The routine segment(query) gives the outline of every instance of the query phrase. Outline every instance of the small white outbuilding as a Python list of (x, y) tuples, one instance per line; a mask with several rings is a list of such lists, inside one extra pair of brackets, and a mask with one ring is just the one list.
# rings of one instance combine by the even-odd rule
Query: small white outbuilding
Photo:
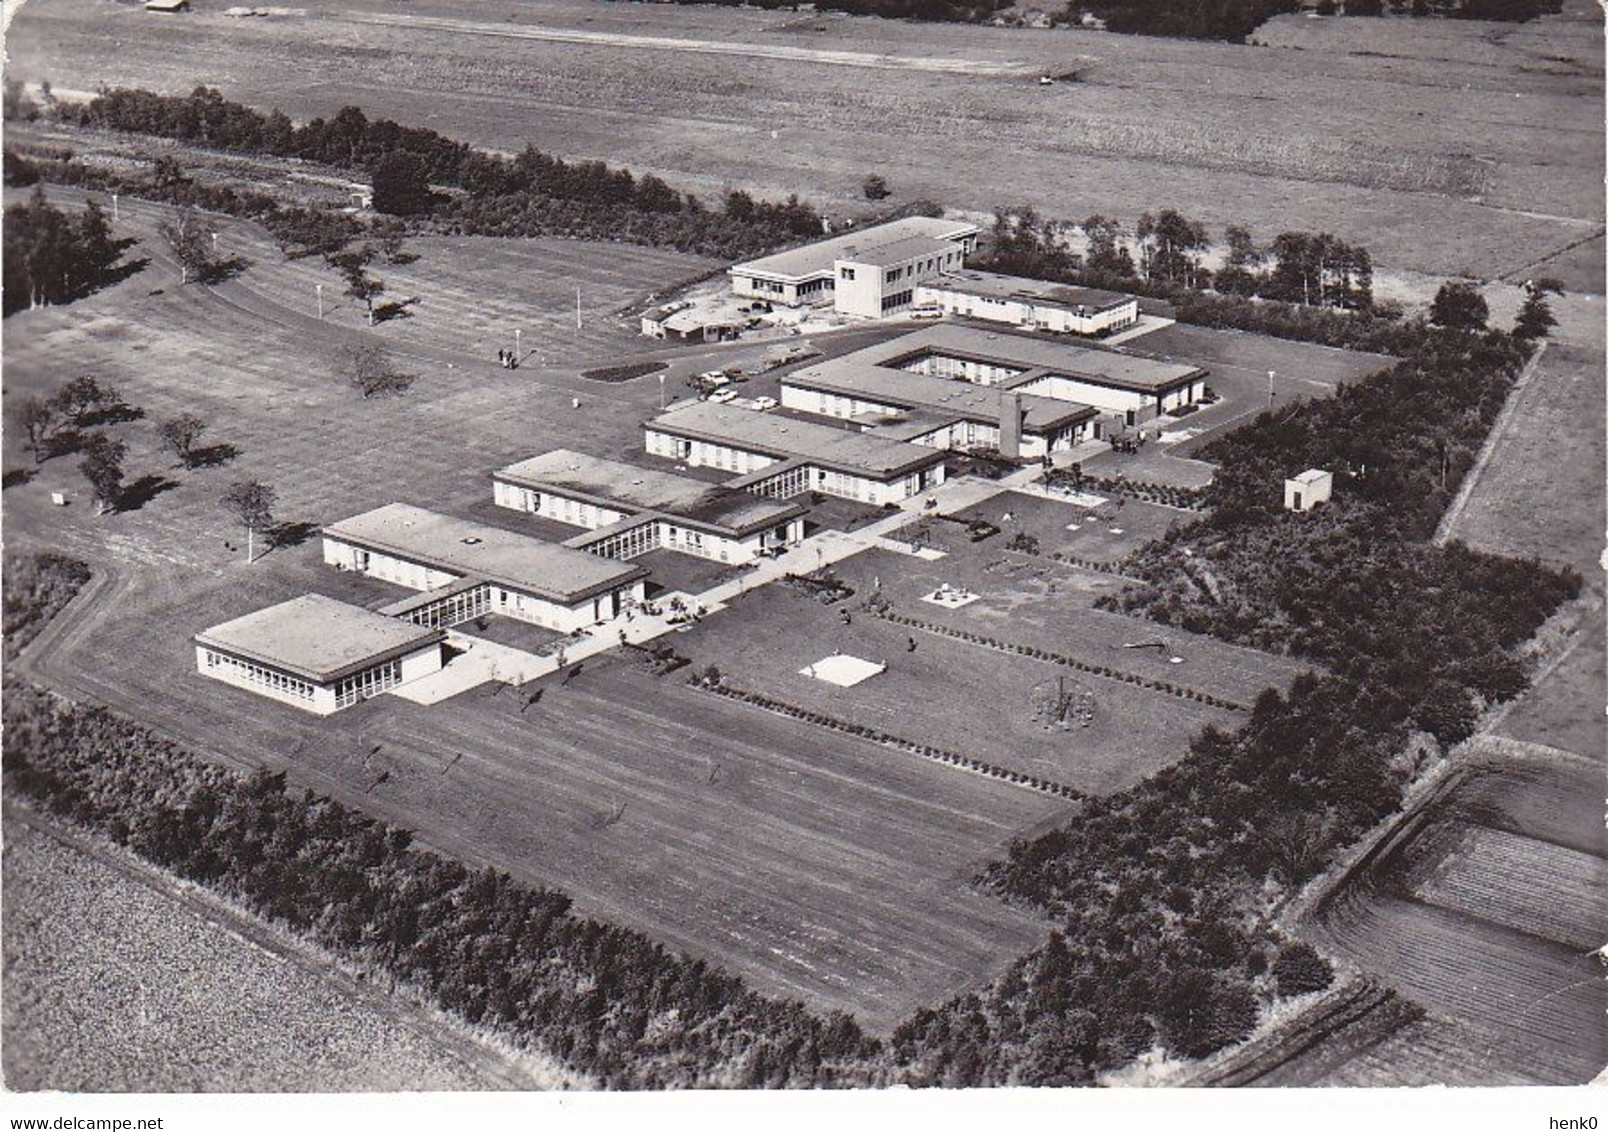
[(1286, 509), (1299, 512), (1310, 511), (1331, 498), (1333, 485), (1333, 473), (1318, 469), (1310, 469), (1284, 482), (1284, 505)]

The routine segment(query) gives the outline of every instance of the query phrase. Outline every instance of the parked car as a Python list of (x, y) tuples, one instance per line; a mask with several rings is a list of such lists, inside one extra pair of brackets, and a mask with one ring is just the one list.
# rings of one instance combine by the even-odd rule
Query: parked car
[(734, 389), (727, 388), (718, 390), (709, 396), (708, 400), (718, 403), (730, 403), (738, 398), (738, 394)]
[(776, 398), (765, 396), (761, 396), (753, 400), (752, 404), (755, 409), (761, 411), (766, 411), (778, 407), (779, 403)]

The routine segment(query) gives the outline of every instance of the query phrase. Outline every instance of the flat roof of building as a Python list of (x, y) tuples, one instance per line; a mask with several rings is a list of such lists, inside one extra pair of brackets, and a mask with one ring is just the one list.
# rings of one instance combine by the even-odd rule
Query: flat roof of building
[(952, 241), (923, 235), (913, 235), (885, 243), (879, 243), (855, 252), (846, 251), (838, 256), (838, 260), (850, 263), (881, 267), (887, 267), (928, 256), (938, 256), (956, 250)]
[(781, 459), (796, 457), (822, 467), (882, 481), (943, 462), (943, 452), (863, 433), (768, 412), (764, 413), (701, 400), (680, 406), (646, 423), (644, 427), (698, 440), (711, 441)]
[(464, 520), (403, 503), (392, 503), (324, 527), (323, 535), (462, 576), (481, 577), (511, 589), (567, 605), (622, 587), (647, 574), (646, 569), (544, 541), (523, 534), (471, 520)]
[(1136, 297), (1116, 292), (967, 269), (959, 272), (946, 272), (922, 281), (921, 285), (991, 298), (1025, 301), (1053, 305), (1071, 310), (1084, 306), (1096, 312), (1104, 312), (1137, 301)]
[(630, 512), (657, 512), (716, 532), (741, 536), (782, 523), (804, 513), (805, 508), (717, 484), (561, 448), (502, 468), (494, 474), (500, 480)]
[(1094, 384), (1147, 392), (1164, 391), (1205, 376), (1206, 371), (1199, 367), (1069, 342), (1062, 338), (1013, 333), (951, 323), (939, 323), (872, 348), (889, 361), (929, 352), (1015, 367), (1024, 371), (1003, 383), (1011, 388), (1058, 373)]
[(959, 220), (915, 216), (903, 218), (879, 225), (852, 231), (736, 265), (730, 269), (732, 274), (760, 275), (786, 282), (801, 281), (832, 272), (836, 261), (841, 258), (862, 262), (876, 248), (914, 237), (951, 241), (979, 232), (977, 225)]
[(444, 632), (393, 618), (319, 594), (307, 594), (205, 629), (194, 637), (198, 644), (323, 684), (331, 682), (444, 639)]
[[(953, 378), (922, 374), (878, 364), (880, 359), (908, 353), (904, 350), (887, 351), (874, 347), (784, 376), (782, 385), (854, 396), (908, 410), (926, 409), (977, 422), (998, 424), (1009, 390)], [(1018, 394), (1024, 413), (1024, 428), (1033, 433), (1050, 432), (1099, 414), (1092, 406), (1031, 394)]]

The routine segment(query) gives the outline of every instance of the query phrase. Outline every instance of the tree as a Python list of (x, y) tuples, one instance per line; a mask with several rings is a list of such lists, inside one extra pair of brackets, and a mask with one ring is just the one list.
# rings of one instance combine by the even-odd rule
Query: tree
[(92, 375), (82, 375), (68, 381), (52, 398), (52, 403), (56, 410), (72, 424), (83, 425), (98, 413), (105, 412), (122, 404), (121, 396), (115, 388), (101, 383)]
[(122, 490), (124, 475), (123, 462), (126, 452), (125, 444), (102, 433), (93, 433), (82, 442), (84, 458), (78, 467), (90, 484), (97, 506), (97, 514), (103, 514), (115, 508)]
[(1272, 969), (1278, 993), (1282, 998), (1324, 989), (1333, 982), (1333, 971), (1331, 965), (1309, 945), (1302, 941), (1281, 948)]
[(407, 151), (396, 151), (383, 156), (372, 170), (372, 200), (375, 211), (399, 216), (414, 215), (429, 211), (434, 199), (428, 184), (428, 169), (422, 157)]
[(49, 400), (35, 396), (29, 396), (22, 401), (18, 411), (18, 419), (24, 431), (27, 448), (33, 452), (36, 464), (42, 463), (54, 437), (59, 418), (56, 406)]
[(1441, 285), (1431, 305), (1430, 320), (1433, 324), (1452, 329), (1479, 331), (1485, 329), (1489, 313), (1487, 302), (1473, 283), (1449, 281)]
[(192, 278), (204, 282), (213, 277), (217, 270), (217, 264), (212, 248), (213, 225), (197, 210), (189, 205), (178, 209), (173, 217), (160, 223), (158, 229), (168, 243), (181, 268), (181, 282), (189, 282)]
[(375, 222), (370, 229), (370, 237), (378, 255), (384, 258), (386, 262), (393, 265), (404, 262), (404, 241), (408, 231), (403, 222), (393, 217), (387, 217)]
[(1093, 273), (1129, 279), (1137, 274), (1132, 256), (1126, 247), (1121, 244), (1122, 231), (1120, 225), (1114, 220), (1097, 214), (1084, 220), (1081, 225), (1088, 242), (1085, 260), (1088, 270)]
[(416, 376), (397, 370), (393, 365), (388, 353), (381, 347), (374, 345), (361, 345), (352, 351), (347, 364), (346, 375), (351, 384), (357, 388), (365, 399), (379, 395), (403, 394), (413, 384)]
[(1155, 215), (1146, 212), (1139, 218), (1137, 229), (1142, 264), (1147, 278), (1196, 286), (1201, 270), (1200, 257), (1210, 246), (1211, 242), (1204, 224), (1189, 220), (1173, 209), (1164, 209)]
[(1257, 1002), (1251, 989), (1240, 980), (1198, 969), (1187, 969), (1167, 979), (1158, 994), (1156, 1020), (1160, 1037), (1168, 1048), (1183, 1057), (1200, 1058), (1242, 1039), (1254, 1028), (1258, 1014)]
[(276, 491), (271, 487), (256, 481), (242, 481), (232, 484), (221, 500), (221, 505), (237, 519), (245, 529), (248, 542), (248, 564), (254, 561), (254, 541), (257, 534), (271, 529), (274, 523), (273, 508), (276, 501)]
[(355, 248), (326, 257), (328, 262), (340, 272), (347, 285), (345, 293), (365, 303), (370, 327), (375, 324), (375, 301), (385, 290), (384, 282), (369, 274), (368, 269), (378, 254), (373, 244), (365, 243)]
[(867, 200), (880, 201), (892, 195), (885, 177), (874, 173), (866, 176), (862, 183), (862, 193)]
[(158, 434), (163, 443), (173, 452), (183, 466), (190, 467), (194, 457), (195, 445), (207, 427), (202, 420), (192, 414), (185, 413), (163, 421), (158, 427)]
[(1518, 337), (1533, 341), (1547, 336), (1551, 328), (1556, 325), (1556, 320), (1545, 297), (1545, 293), (1539, 289), (1531, 289), (1527, 295), (1516, 320), (1514, 334)]

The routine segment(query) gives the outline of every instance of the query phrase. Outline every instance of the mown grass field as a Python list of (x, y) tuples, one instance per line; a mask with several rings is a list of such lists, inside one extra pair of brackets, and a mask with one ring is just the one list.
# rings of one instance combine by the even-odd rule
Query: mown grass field
[(575, 1081), (558, 1066), (499, 1051), (432, 1012), (335, 969), (254, 919), (197, 893), (108, 845), (78, 834), (60, 836), (43, 819), (7, 806), (4, 860), (4, 1070), (7, 1089), (83, 1092), (428, 1091), (553, 1088)]
[[(859, 612), (844, 626), (839, 611), (795, 590), (775, 586), (741, 597), (731, 614), (714, 617), (675, 641), (677, 649), (693, 659), (693, 673), (715, 664), (727, 684), (906, 739), (952, 751), (1099, 795), (1126, 788), (1186, 754), (1189, 740), (1207, 724), (1232, 727), (1235, 713), (1059, 666), (913, 630)], [(851, 688), (840, 688), (799, 672), (838, 651), (889, 667), (886, 672)], [(1063, 689), (1093, 707), (1089, 724), (1060, 729), (1034, 717), (1043, 697)], [(904, 606), (913, 617), (922, 611)]]
[(1452, 527), (1452, 535), (1478, 548), (1515, 556), (1533, 555), (1575, 568), (1588, 576), (1595, 571), (1608, 518), (1603, 495), (1605, 397), (1603, 377), (1604, 354), (1600, 346), (1563, 340), (1548, 346), (1527, 386), (1521, 392), (1510, 423), (1498, 439), (1463, 512)]
[[(1286, 228), (1327, 230), (1371, 246), (1378, 261), (1402, 269), (1493, 276), (1545, 257), (1601, 228), (1601, 48), (1593, 6), (1572, 0), (1567, 15), (1520, 27), (1464, 22), (1329, 20), (1321, 37), (1279, 48), (1181, 42), (1080, 31), (1037, 32), (579, 0), (478, 4), (472, 14), (436, 0), (398, 12), (376, 0), (306, 4), (306, 16), (237, 21), (206, 10), (169, 22), (109, 1), (33, 0), (11, 27), (11, 73), (85, 91), (112, 80), (179, 92), (209, 80), (234, 97), (306, 118), (350, 104), (500, 149), (533, 143), (569, 156), (619, 161), (709, 196), (738, 185), (773, 197), (795, 192), (844, 212), (864, 209), (858, 183), (872, 169), (887, 173), (898, 201), (927, 196), (966, 210), (1029, 201), (1052, 215), (1078, 218), (1097, 211), (1132, 221), (1141, 210), (1172, 205), (1213, 224), (1246, 223), (1267, 236)], [(1036, 73), (1074, 71), (1082, 80), (1039, 88)], [(1279, 20), (1267, 32), (1299, 34), (1301, 21)], [(851, 66), (825, 52), (858, 54)], [(579, 31), (587, 42), (555, 41)]]

